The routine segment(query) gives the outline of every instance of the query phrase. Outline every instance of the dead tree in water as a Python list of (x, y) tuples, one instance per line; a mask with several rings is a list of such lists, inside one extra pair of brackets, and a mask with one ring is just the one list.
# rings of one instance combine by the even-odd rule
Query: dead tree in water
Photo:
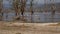
[(51, 8), (52, 12), (52, 15), (56, 14), (55, 13), (55, 6), (53, 4)]
[(0, 21), (2, 21), (3, 14), (2, 9), (2, 0), (0, 0)]
[[(22, 19), (23, 21), (24, 19), (24, 14), (23, 14), (25, 10), (26, 1), (28, 0), (14, 0), (14, 6), (16, 14), (16, 16), (19, 16), (17, 17), (19, 20), (20, 16), (19, 15), (21, 11)], [(20, 7), (19, 5), (20, 2)]]
[(13, 4), (15, 11), (15, 15), (16, 15), (15, 19), (18, 20), (20, 20), (20, 15), (19, 17), (20, 12), (19, 11), (19, 6), (18, 8), (20, 1), (21, 0), (13, 0)]
[(33, 22), (32, 18), (33, 12), (33, 0), (31, 0), (30, 4), (30, 8), (31, 16), (31, 22)]
[(54, 19), (55, 11), (55, 7), (54, 4), (51, 8), (52, 14), (51, 12), (52, 21), (53, 23)]
[(51, 8), (52, 14), (51, 12), (52, 21), (53, 23), (55, 12), (55, 7), (56, 9), (54, 2), (56, 0), (50, 0), (51, 2)]
[(15, 11), (16, 14), (14, 15), (18, 16), (18, 0), (14, 0), (14, 4), (13, 2)]
[(22, 20), (24, 20), (24, 13), (26, 6), (26, 4), (27, 0), (21, 0), (21, 10)]

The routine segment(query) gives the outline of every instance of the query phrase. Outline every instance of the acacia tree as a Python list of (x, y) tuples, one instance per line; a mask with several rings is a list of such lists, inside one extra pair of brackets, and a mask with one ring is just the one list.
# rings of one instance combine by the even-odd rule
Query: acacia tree
[(32, 18), (33, 12), (33, 0), (30, 1), (30, 6), (31, 18), (31, 22), (33, 22)]

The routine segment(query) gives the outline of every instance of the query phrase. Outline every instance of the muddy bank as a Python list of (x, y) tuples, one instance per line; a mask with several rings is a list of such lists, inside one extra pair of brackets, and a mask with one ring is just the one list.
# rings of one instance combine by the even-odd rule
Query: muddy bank
[(25, 23), (13, 22), (15, 23), (9, 22), (0, 22), (0, 34), (18, 34), (16, 33), (23, 34), (60, 34), (60, 26), (50, 26), (48, 25), (54, 24), (58, 24), (56, 23)]

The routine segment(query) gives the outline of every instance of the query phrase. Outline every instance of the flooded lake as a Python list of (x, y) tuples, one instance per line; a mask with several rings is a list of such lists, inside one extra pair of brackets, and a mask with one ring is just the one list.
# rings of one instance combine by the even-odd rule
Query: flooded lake
[[(34, 14), (32, 15), (32, 20), (33, 22), (60, 22), (60, 13), (56, 11), (54, 15), (51, 14), (51, 12), (37, 12), (38, 11), (34, 12)], [(10, 11), (10, 13), (6, 13), (4, 10), (5, 13), (3, 14), (3, 19), (4, 21), (11, 21), (11, 20), (14, 20), (14, 17), (17, 17), (15, 16), (15, 12), (12, 12)], [(8, 1), (7, 0), (3, 0), (3, 7), (5, 9), (13, 8), (13, 4), (12, 3), (14, 2), (11, 0)], [(24, 12), (24, 19), (26, 19), (26, 21), (30, 22), (31, 21), (31, 13), (28, 11), (28, 12)], [(8, 16), (6, 16), (7, 14)], [(20, 16), (21, 16), (21, 13)], [(30, 2), (30, 1), (29, 1)], [(28, 3), (29, 4), (29, 3)], [(37, 5), (38, 6), (38, 5)], [(40, 6), (40, 5), (39, 5)], [(36, 8), (36, 7), (35, 7)], [(28, 10), (28, 9), (27, 9)], [(39, 9), (40, 10), (40, 9)]]
[[(60, 22), (60, 13), (59, 12), (55, 12), (55, 15), (53, 15), (53, 18), (51, 12), (46, 12), (48, 13), (44, 12), (34, 12), (34, 14), (32, 16), (32, 21), (35, 22)], [(3, 17), (3, 21), (4, 20), (10, 21), (14, 19), (15, 15), (15, 13), (13, 12), (9, 12), (11, 13), (5, 14), (7, 13), (4, 13)], [(29, 12), (24, 12), (24, 17), (29, 23), (31, 20), (31, 13)], [(8, 15), (7, 19), (6, 17)], [(21, 17), (21, 14), (20, 15)]]

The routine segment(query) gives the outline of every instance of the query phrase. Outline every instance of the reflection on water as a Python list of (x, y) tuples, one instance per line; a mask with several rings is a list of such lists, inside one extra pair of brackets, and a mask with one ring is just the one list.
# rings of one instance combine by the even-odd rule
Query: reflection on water
[[(53, 22), (51, 21), (55, 22), (59, 22), (60, 20), (60, 13), (56, 12), (55, 13), (55, 14), (52, 18), (51, 12), (46, 13), (44, 12), (40, 13), (42, 12), (34, 12), (33, 17), (32, 15), (33, 20), (32, 18), (33, 22)], [(13, 17), (15, 17), (15, 13), (7, 13), (9, 14), (4, 13), (4, 18), (3, 16), (4, 19), (2, 20), (8, 20), (9, 21), (13, 20)], [(25, 18), (27, 21), (31, 21), (31, 13), (29, 12), (25, 12), (24, 14)], [(6, 15), (8, 15), (7, 19), (6, 16)]]

